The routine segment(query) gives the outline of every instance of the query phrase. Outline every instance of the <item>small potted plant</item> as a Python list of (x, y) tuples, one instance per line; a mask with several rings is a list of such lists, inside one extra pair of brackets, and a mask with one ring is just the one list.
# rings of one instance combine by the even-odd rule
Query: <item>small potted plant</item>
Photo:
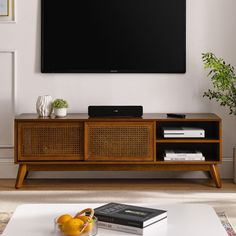
[(62, 99), (55, 99), (52, 104), (52, 106), (54, 109), (54, 113), (56, 117), (65, 117), (67, 114), (68, 102), (66, 100)]

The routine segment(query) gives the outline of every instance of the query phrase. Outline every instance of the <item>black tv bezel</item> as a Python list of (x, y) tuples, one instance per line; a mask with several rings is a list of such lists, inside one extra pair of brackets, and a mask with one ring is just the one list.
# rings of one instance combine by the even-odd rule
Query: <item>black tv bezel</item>
[(47, 0), (41, 0), (41, 73), (49, 73), (47, 74), (54, 73), (90, 73), (139, 73), (144, 73), (151, 74), (149, 73), (168, 74), (182, 74), (186, 73), (186, 23), (187, 25), (186, 16), (186, 0), (184, 2), (184, 16), (185, 20), (184, 31), (184, 44), (185, 46), (183, 52), (184, 62), (184, 66), (183, 70), (177, 71), (171, 71), (165, 70), (161, 71), (151, 70), (118, 70), (114, 69), (104, 70), (92, 70), (94, 69), (87, 70), (83, 70), (79, 69), (73, 70), (72, 69), (66, 70), (65, 69), (61, 70), (60, 69), (54, 70), (47, 70), (45, 69), (44, 58), (44, 9), (44, 1), (49, 1)]

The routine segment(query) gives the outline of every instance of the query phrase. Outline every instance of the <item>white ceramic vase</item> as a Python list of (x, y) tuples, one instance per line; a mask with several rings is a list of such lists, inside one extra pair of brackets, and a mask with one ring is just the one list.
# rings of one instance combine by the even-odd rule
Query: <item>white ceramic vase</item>
[(53, 99), (52, 98), (50, 95), (46, 95), (42, 96), (39, 96), (36, 103), (36, 109), (39, 116), (46, 117), (51, 115), (53, 109), (52, 106)]
[(54, 108), (54, 113), (56, 117), (65, 117), (67, 114), (67, 108)]

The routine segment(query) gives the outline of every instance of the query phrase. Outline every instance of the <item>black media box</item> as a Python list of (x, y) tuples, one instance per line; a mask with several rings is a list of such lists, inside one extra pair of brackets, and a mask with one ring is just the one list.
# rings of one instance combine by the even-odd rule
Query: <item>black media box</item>
[(89, 106), (88, 109), (88, 113), (89, 117), (142, 117), (143, 113), (143, 107), (141, 106), (134, 106), (130, 105), (132, 106)]

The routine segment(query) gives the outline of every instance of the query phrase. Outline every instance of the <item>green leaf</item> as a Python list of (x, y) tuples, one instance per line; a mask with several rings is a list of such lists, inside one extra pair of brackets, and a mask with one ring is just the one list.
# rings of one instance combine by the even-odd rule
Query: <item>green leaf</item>
[(236, 76), (234, 71), (234, 67), (229, 64), (228, 64), (221, 58), (217, 58), (213, 53), (209, 52), (205, 53), (202, 53), (202, 58), (204, 66), (205, 69), (209, 69), (209, 73), (208, 73), (207, 77), (209, 77), (212, 82), (213, 89), (208, 89), (208, 91), (203, 93), (203, 97), (207, 97), (211, 100), (214, 99), (218, 102), (219, 102), (221, 106), (225, 106), (229, 108), (229, 113), (232, 114), (236, 115)]

